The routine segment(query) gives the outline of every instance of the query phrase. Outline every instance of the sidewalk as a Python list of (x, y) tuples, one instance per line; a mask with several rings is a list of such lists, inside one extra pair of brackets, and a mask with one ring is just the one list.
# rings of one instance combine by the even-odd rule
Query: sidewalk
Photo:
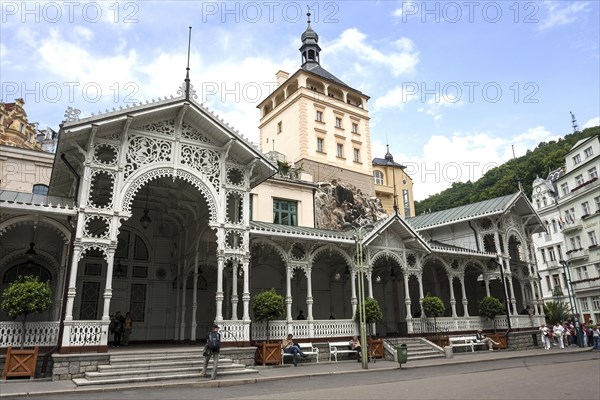
[[(153, 382), (142, 384), (123, 384), (77, 387), (72, 381), (30, 380), (16, 380), (0, 381), (0, 398), (36, 396), (58, 394), (72, 392), (82, 393), (99, 392), (107, 390), (113, 391), (120, 387), (126, 389), (156, 387), (190, 386), (199, 387), (220, 387), (272, 381), (276, 380), (353, 373), (374, 373), (384, 370), (399, 370), (399, 364), (389, 361), (379, 360), (374, 363), (369, 363), (369, 369), (363, 370), (361, 364), (353, 361), (328, 362), (301, 364), (297, 367), (287, 366), (264, 367), (260, 366), (255, 367), (259, 372), (250, 376), (245, 375), (222, 377), (213, 381), (206, 379), (197, 379)], [(562, 350), (554, 348), (548, 351), (541, 349), (518, 351), (481, 351), (456, 354), (453, 358), (441, 358), (412, 361), (402, 365), (401, 369), (406, 369), (467, 363), (493, 361), (502, 359), (521, 358), (533, 356), (554, 356), (560, 354), (579, 352), (592, 351), (590, 347), (586, 348), (573, 347)]]

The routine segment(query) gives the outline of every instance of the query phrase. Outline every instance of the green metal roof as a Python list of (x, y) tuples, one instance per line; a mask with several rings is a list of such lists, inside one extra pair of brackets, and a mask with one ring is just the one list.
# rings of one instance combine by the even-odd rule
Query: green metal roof
[(517, 193), (475, 203), (450, 209), (421, 215), (407, 219), (407, 222), (414, 228), (418, 230), (447, 224), (469, 219), (478, 218), (487, 215), (492, 215), (504, 212), (518, 197), (521, 193)]
[(251, 229), (250, 234), (269, 235), (273, 235), (309, 239), (329, 241), (346, 241), (349, 243), (354, 243), (353, 235), (353, 231), (337, 231), (314, 228), (306, 227), (282, 225), (271, 223), (256, 221), (251, 221), (250, 224)]

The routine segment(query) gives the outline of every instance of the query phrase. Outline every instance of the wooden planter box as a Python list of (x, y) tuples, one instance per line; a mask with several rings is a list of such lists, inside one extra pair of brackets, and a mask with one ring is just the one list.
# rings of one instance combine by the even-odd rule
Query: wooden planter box
[(5, 379), (12, 377), (30, 377), (32, 380), (35, 376), (39, 346), (32, 349), (16, 350), (9, 346), (7, 353), (4, 369), (2, 374), (2, 378)]
[(269, 365), (277, 365), (281, 364), (281, 341), (276, 341), (270, 342), (263, 341), (256, 344), (257, 347), (255, 355), (255, 360), (256, 364)]
[(502, 334), (488, 334), (490, 335), (485, 335), (489, 338), (501, 344), (497, 346), (495, 345), (492, 347), (495, 349), (504, 349), (508, 348), (508, 345), (506, 336)]
[(369, 338), (368, 341), (368, 347), (371, 352), (371, 356), (374, 358), (384, 358), (384, 353), (385, 355), (384, 348), (383, 339), (379, 338), (380, 339), (375, 339)]

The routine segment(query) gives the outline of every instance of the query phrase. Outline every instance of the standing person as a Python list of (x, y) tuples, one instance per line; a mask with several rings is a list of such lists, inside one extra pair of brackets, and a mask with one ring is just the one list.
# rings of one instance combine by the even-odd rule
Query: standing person
[(110, 323), (109, 327), (109, 331), (113, 333), (113, 347), (120, 347), (121, 343), (121, 339), (123, 332), (123, 326), (122, 317), (119, 310), (113, 316)]
[(542, 342), (544, 345), (545, 350), (549, 350), (551, 346), (549, 335), (549, 330), (546, 325), (547, 324), (542, 324), (539, 329), (541, 333)]
[(572, 336), (571, 331), (567, 322), (565, 322), (564, 325), (565, 332), (564, 334), (566, 338), (566, 344), (567, 346), (571, 346), (573, 344), (573, 340)]
[(592, 347), (594, 346), (593, 337), (593, 329), (594, 323), (593, 325), (593, 320), (589, 320), (588, 323), (587, 333), (588, 337), (588, 346)]
[(220, 348), (221, 336), (219, 332), (220, 327), (218, 325), (214, 324), (211, 331), (207, 336), (207, 342), (203, 353), (204, 359), (204, 366), (201, 374), (205, 377), (209, 376), (207, 370), (210, 358), (213, 357), (213, 370), (211, 376), (211, 380), (216, 379), (217, 373)]
[(598, 350), (600, 350), (600, 327), (599, 325), (595, 325), (592, 330), (594, 347), (593, 348), (593, 349)]
[(297, 366), (297, 362), (298, 354), (300, 354), (303, 358), (307, 355), (302, 352), (300, 347), (294, 343), (292, 339), (293, 335), (292, 334), (288, 334), (286, 339), (282, 342), (282, 346), (284, 353), (293, 355), (293, 362), (294, 366)]
[(296, 319), (297, 320), (304, 320), (306, 319), (303, 313), (303, 310), (300, 310), (298, 315)]
[(553, 328), (553, 332), (559, 346), (559, 348), (564, 349), (564, 344), (563, 337), (564, 329), (562, 325), (557, 321), (554, 327)]
[(125, 318), (124, 321), (124, 328), (123, 345), (128, 347), (129, 343), (129, 338), (132, 332), (132, 322), (133, 324), (131, 312), (126, 312)]
[(362, 358), (361, 351), (361, 345), (359, 340), (357, 336), (353, 336), (353, 337), (350, 341), (350, 348), (356, 351), (357, 353), (357, 361), (360, 362), (361, 362)]

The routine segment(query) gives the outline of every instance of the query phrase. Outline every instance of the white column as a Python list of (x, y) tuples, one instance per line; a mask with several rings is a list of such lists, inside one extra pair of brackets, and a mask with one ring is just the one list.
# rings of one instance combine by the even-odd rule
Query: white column
[(76, 295), (76, 284), (78, 268), (79, 260), (82, 250), (80, 246), (75, 245), (73, 253), (71, 259), (71, 263), (70, 268), (71, 268), (68, 286), (67, 301), (66, 310), (65, 321), (73, 321), (73, 313), (74, 299)]
[(243, 318), (244, 322), (250, 322), (249, 305), (250, 300), (249, 283), (249, 262), (248, 258), (244, 258), (242, 268), (243, 266), (243, 292), (242, 296), (243, 306)]
[(237, 285), (238, 269), (238, 263), (237, 261), (232, 264), (232, 281), (231, 286), (232, 284), (231, 295), (231, 321), (238, 321), (238, 289)]
[(369, 298), (373, 298), (373, 294), (372, 279), (372, 270), (370, 269), (368, 269), (368, 274), (365, 274), (368, 282), (368, 296)]
[(224, 298), (223, 293), (223, 272), (225, 261), (224, 255), (220, 254), (217, 257), (217, 277), (216, 300), (216, 321), (220, 323), (223, 319), (222, 309), (223, 299)]
[(452, 317), (457, 317), (456, 308), (456, 301), (454, 296), (453, 285), (453, 278), (450, 274), (449, 279), (450, 301), (452, 312)]
[(489, 282), (489, 278), (486, 273), (485, 275), (484, 273), (484, 279), (486, 294), (487, 297), (490, 297)]
[(356, 314), (357, 304), (358, 303), (356, 291), (356, 284), (355, 280), (358, 279), (358, 275), (357, 271), (353, 270), (350, 275), (351, 283), (351, 297), (352, 313), (351, 318), (354, 318), (355, 314)]
[(286, 318), (287, 322), (291, 322), (293, 320), (292, 311), (292, 301), (291, 282), (292, 268), (288, 266), (286, 268), (286, 299), (285, 297), (286, 305)]
[(306, 301), (307, 307), (307, 319), (310, 321), (314, 320), (313, 319), (313, 313), (312, 311), (313, 307), (312, 284), (312, 268), (308, 267), (306, 268), (307, 288), (307, 297)]
[(179, 327), (181, 304), (181, 299), (183, 290), (181, 286), (182, 280), (182, 269), (181, 264), (182, 266), (181, 260), (178, 261), (177, 269), (176, 286), (177, 284), (176, 293), (175, 316), (174, 336), (174, 340), (179, 340)]
[(188, 276), (186, 272), (187, 270), (187, 263), (185, 259), (183, 262), (183, 269), (182, 294), (182, 298), (180, 314), (180, 340), (185, 340), (185, 322), (186, 324), (185, 317), (186, 312), (187, 282)]
[(57, 283), (56, 288), (55, 299), (54, 303), (53, 320), (59, 321), (61, 317), (61, 312), (63, 304), (63, 295), (65, 288), (65, 286), (69, 283), (65, 281), (65, 277), (68, 266), (68, 257), (69, 243), (67, 242), (63, 244), (63, 249), (61, 253), (60, 269)]
[(193, 284), (192, 305), (192, 315), (190, 336), (190, 340), (193, 344), (196, 340), (197, 324), (197, 314), (198, 302), (197, 298), (198, 280), (199, 275), (198, 270), (198, 259), (199, 257), (198, 242), (196, 242), (196, 248), (194, 262)]
[(462, 276), (458, 279), (460, 279), (462, 299), (463, 308), (464, 312), (464, 317), (468, 317), (470, 316), (468, 310), (468, 300), (466, 294), (465, 284), (464, 280), (464, 276)]
[(115, 249), (109, 249), (107, 257), (107, 273), (105, 287), (103, 296), (104, 300), (103, 308), (102, 321), (109, 321), (110, 302), (112, 297), (112, 286), (114, 255)]
[(422, 300), (424, 297), (424, 293), (422, 281), (422, 272), (421, 275), (418, 275), (417, 278), (419, 286), (419, 296), (420, 296), (419, 300), (421, 315), (424, 316), (424, 312), (422, 304)]
[(512, 281), (512, 277), (506, 277), (508, 278), (508, 282), (510, 293), (510, 302), (512, 305), (512, 312), (510, 313), (511, 317), (513, 315), (518, 315), (518, 312), (516, 306), (516, 301), (514, 293), (514, 289)]
[(412, 318), (411, 305), (411, 300), (409, 290), (409, 275), (405, 273), (403, 273), (405, 296), (406, 318), (407, 319)]

